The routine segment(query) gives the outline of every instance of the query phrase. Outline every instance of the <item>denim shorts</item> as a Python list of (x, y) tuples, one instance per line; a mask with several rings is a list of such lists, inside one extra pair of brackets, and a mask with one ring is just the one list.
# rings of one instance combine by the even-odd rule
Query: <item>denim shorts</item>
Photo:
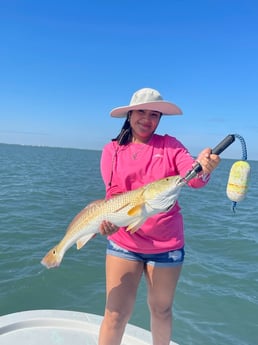
[(178, 266), (183, 264), (185, 252), (183, 248), (166, 252), (154, 254), (145, 254), (129, 251), (117, 245), (113, 241), (109, 240), (107, 246), (107, 254), (119, 257), (127, 260), (144, 262), (143, 263), (158, 267), (169, 267)]

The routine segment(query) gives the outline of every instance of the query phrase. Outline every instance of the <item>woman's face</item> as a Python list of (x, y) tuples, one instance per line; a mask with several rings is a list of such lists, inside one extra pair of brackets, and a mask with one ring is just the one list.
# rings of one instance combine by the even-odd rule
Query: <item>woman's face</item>
[(130, 125), (132, 129), (133, 141), (136, 142), (148, 142), (155, 131), (159, 123), (161, 115), (161, 113), (157, 111), (147, 110), (133, 110), (130, 115), (129, 117), (130, 123)]

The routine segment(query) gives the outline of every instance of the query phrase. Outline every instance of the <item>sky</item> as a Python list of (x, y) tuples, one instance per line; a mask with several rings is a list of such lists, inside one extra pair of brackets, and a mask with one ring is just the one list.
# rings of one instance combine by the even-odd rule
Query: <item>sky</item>
[[(258, 160), (258, 2), (249, 0), (123, 0), (95, 1), (79, 0), (0, 0), (0, 143), (93, 149), (101, 150), (105, 144), (118, 134), (124, 120), (110, 117), (109, 112), (115, 107), (129, 104), (132, 94), (140, 88), (150, 87), (158, 90), (165, 99), (178, 105), (183, 111), (183, 116), (163, 116), (157, 130), (158, 134), (170, 134), (180, 140), (194, 156), (204, 148), (216, 146), (227, 134), (240, 134), (246, 143), (249, 160)], [(242, 150), (240, 141), (236, 140), (220, 157), (242, 159)]]

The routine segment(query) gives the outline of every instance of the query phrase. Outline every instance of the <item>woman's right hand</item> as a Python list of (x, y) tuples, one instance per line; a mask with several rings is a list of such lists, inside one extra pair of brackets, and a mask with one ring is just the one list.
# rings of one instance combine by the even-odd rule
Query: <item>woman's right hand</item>
[(108, 221), (103, 221), (100, 226), (99, 231), (100, 229), (100, 234), (108, 236), (111, 235), (117, 231), (118, 231), (119, 227)]

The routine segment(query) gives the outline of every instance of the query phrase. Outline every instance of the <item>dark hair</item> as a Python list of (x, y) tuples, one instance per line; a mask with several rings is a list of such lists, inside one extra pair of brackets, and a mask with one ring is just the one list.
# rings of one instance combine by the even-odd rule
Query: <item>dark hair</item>
[(131, 111), (129, 111), (127, 115), (127, 117), (122, 127), (120, 132), (117, 137), (113, 138), (112, 141), (117, 141), (117, 142), (119, 146), (123, 145), (127, 145), (128, 143), (132, 141), (132, 131), (129, 119), (130, 117)]

